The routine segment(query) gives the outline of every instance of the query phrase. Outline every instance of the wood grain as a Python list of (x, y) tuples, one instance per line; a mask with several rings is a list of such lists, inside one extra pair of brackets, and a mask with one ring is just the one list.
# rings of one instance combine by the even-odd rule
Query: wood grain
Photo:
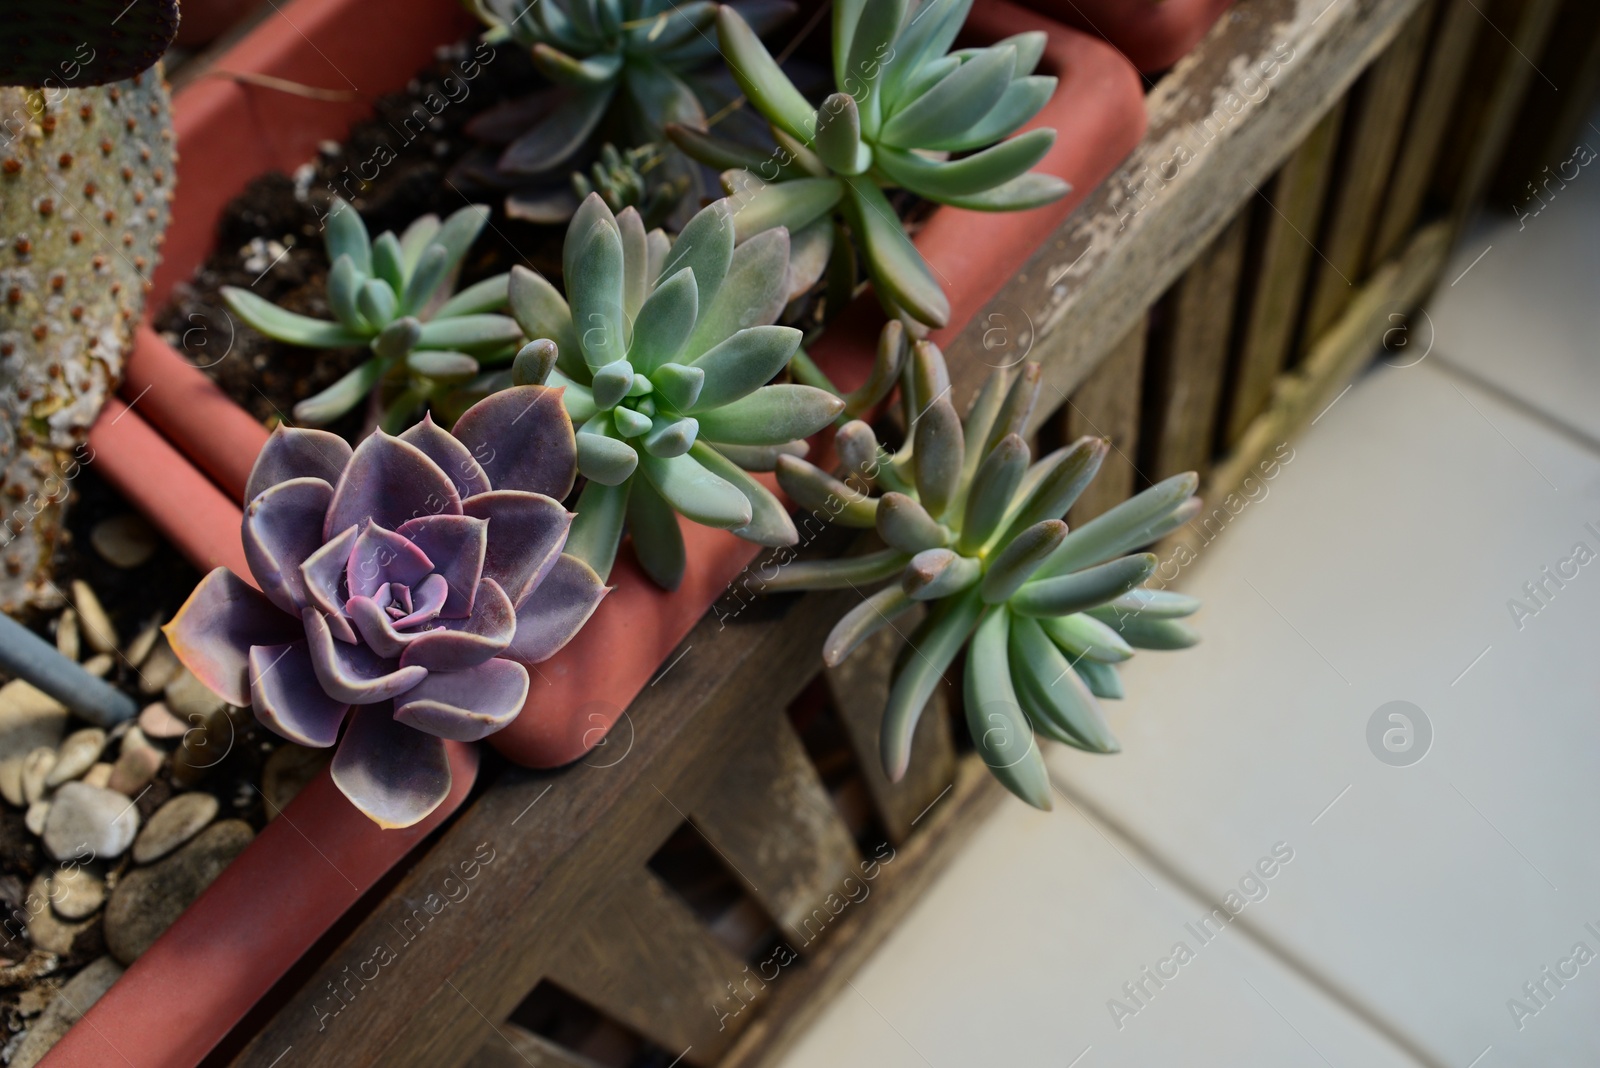
[(1240, 211), (1194, 262), (1175, 287), (1165, 345), (1152, 346), (1146, 379), (1141, 449), (1142, 464), (1152, 483), (1189, 469), (1203, 474), (1209, 469), (1227, 366), (1248, 225), (1248, 212)]
[(1349, 304), (1364, 276), (1368, 253), (1411, 104), (1413, 87), (1420, 70), (1433, 8), (1433, 0), (1428, 0), (1408, 17), (1399, 36), (1372, 67), (1354, 93), (1340, 155), (1342, 159), (1318, 239), (1319, 260), (1313, 264), (1314, 278), (1299, 337), (1302, 350), (1315, 344)]
[(1076, 390), (1061, 415), (1064, 440), (1069, 443), (1087, 434), (1109, 439), (1112, 447), (1098, 473), (1068, 514), (1069, 527), (1077, 527), (1130, 497), (1143, 481), (1136, 462), (1140, 445), (1140, 425), (1148, 319), (1142, 317)]
[(1231, 447), (1266, 406), (1276, 377), (1287, 365), (1310, 270), (1317, 253), (1313, 243), (1324, 208), (1340, 129), (1344, 120), (1345, 106), (1342, 99), (1325, 115), (1260, 196), (1268, 210), (1255, 213), (1264, 223), (1256, 272), (1242, 281), (1249, 292), (1238, 353), (1228, 392), (1222, 443)]

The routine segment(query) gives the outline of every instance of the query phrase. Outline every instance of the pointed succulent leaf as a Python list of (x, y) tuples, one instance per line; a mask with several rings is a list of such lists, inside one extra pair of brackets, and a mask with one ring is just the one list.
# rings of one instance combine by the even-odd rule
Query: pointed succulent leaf
[(488, 522), (488, 534), (482, 577), (496, 583), (514, 605), (520, 604), (541, 580), (562, 550), (573, 518), (557, 500), (539, 493), (513, 490), (496, 490), (469, 499), (463, 506), (467, 515)]
[[(741, 329), (694, 360), (691, 366), (703, 372), (705, 380), (692, 411), (700, 413), (722, 408), (751, 395), (778, 374), (798, 348), (801, 338), (800, 330), (785, 326), (763, 325)], [(814, 433), (820, 425), (783, 435), (784, 440)], [(817, 399), (806, 394), (806, 402), (817, 403)], [(772, 439), (764, 439), (753, 444), (772, 443)]]
[(897, 492), (887, 492), (879, 499), (875, 517), (875, 526), (881, 538), (892, 547), (911, 553), (918, 553), (929, 548), (944, 548), (949, 540), (948, 531), (931, 516), (916, 499)]
[(1017, 488), (1026, 473), (1030, 450), (1021, 437), (1013, 433), (1005, 436), (998, 442), (978, 469), (966, 503), (958, 546), (958, 551), (975, 553), (984, 548), (996, 532), (1016, 494)]
[(1109, 606), (1124, 613), (1138, 615), (1146, 619), (1169, 619), (1185, 617), (1193, 614), (1201, 608), (1202, 602), (1197, 598), (1172, 591), (1138, 588), (1111, 602)]
[(403, 358), (417, 347), (421, 339), (421, 324), (415, 317), (405, 316), (393, 321), (383, 328), (370, 344), (371, 350), (386, 363)]
[(902, 576), (901, 586), (911, 598), (927, 601), (947, 598), (975, 586), (982, 576), (982, 565), (974, 558), (962, 556), (946, 548), (933, 548), (917, 553), (907, 566)]
[(362, 527), (370, 520), (391, 531), (415, 516), (434, 514), (461, 514), (460, 496), (452, 480), (418, 447), (379, 431), (361, 441), (345, 469), (328, 508), (323, 530), (324, 542), (351, 526)]
[(1094, 696), (1105, 699), (1121, 699), (1126, 695), (1119, 674), (1113, 665), (1085, 658), (1072, 663), (1073, 671), (1081, 678), (1088, 689)]
[(432, 314), (432, 318), (450, 318), (459, 316), (503, 311), (507, 308), (509, 275), (504, 273), (484, 279), (461, 290), (440, 305)]
[(715, 137), (704, 130), (687, 125), (674, 123), (665, 128), (667, 136), (684, 154), (718, 172), (735, 169), (770, 175), (774, 180), (800, 177), (803, 173), (789, 164), (779, 165), (780, 158), (769, 151), (764, 152), (734, 141)]
[(1127, 592), (1147, 579), (1156, 566), (1157, 557), (1147, 553), (1128, 556), (1058, 577), (1038, 578), (1024, 584), (1007, 602), (1019, 614), (1036, 617), (1066, 615), (1099, 606)]
[(757, 110), (777, 127), (797, 138), (807, 139), (812, 111), (804, 96), (787, 77), (762, 43), (759, 37), (732, 6), (724, 5), (719, 10), (717, 19), (718, 37), (730, 69), (741, 90)]
[(432, 243), (440, 228), (439, 216), (430, 213), (417, 218), (410, 223), (400, 236), (402, 273), (409, 274), (415, 267), (425, 249)]
[(733, 207), (732, 219), (738, 241), (746, 241), (767, 230), (782, 227), (793, 233), (824, 216), (839, 202), (844, 194), (844, 188), (839, 179), (832, 177), (804, 177), (757, 186), (753, 183), (728, 198)]
[(489, 314), (460, 316), (448, 319), (438, 319), (422, 324), (418, 345), (423, 348), (453, 349), (473, 353), (481, 353), (523, 341), (523, 334), (515, 320), (505, 316)]
[(460, 208), (445, 219), (431, 243), (441, 245), (446, 251), (445, 274), (452, 276), (489, 220), (490, 209), (487, 205), (477, 204)]
[(421, 349), (411, 352), (406, 358), (406, 364), (409, 370), (427, 378), (443, 381), (464, 381), (478, 374), (479, 366), (477, 359), (464, 353), (446, 350), (430, 349)]
[(627, 395), (633, 384), (634, 370), (628, 360), (619, 360), (595, 370), (590, 388), (596, 405), (602, 410), (611, 408), (620, 403)]
[(1026, 210), (1053, 203), (1071, 192), (1071, 185), (1058, 177), (1037, 172), (1029, 172), (1002, 184), (978, 193), (958, 196), (954, 195), (945, 197), (942, 202), (955, 207), (977, 211), (1002, 212)]
[(771, 593), (811, 590), (842, 589), (881, 582), (898, 575), (909, 561), (909, 555), (893, 548), (853, 557), (795, 562), (780, 567), (775, 575), (763, 582), (763, 591)]
[(249, 649), (248, 665), (251, 705), (257, 718), (275, 733), (299, 745), (315, 748), (329, 748), (337, 741), (339, 730), (351, 706), (327, 696), (316, 677), (306, 642), (302, 640), (282, 645), (256, 645)]
[(400, 307), (403, 314), (415, 314), (423, 309), (444, 281), (448, 267), (448, 252), (441, 244), (433, 243), (423, 252), (416, 267), (404, 285)]
[(995, 604), (1007, 601), (1028, 579), (1067, 535), (1067, 524), (1059, 519), (1048, 519), (1025, 528), (991, 561), (983, 579), (981, 594), (986, 603)]
[(1012, 793), (1037, 808), (1048, 811), (1052, 806), (1050, 784), (1043, 758), (1014, 687), (1008, 658), (1011, 618), (1004, 606), (991, 606), (974, 633), (965, 676), (965, 702), (968, 727), (976, 749), (993, 775)]
[(370, 238), (364, 222), (357, 211), (346, 201), (336, 197), (324, 222), (324, 238), (329, 261), (334, 263), (343, 255), (349, 255), (354, 265), (363, 275), (371, 276), (373, 272)]
[(900, 107), (883, 125), (880, 136), (884, 144), (914, 150), (952, 130), (967, 129), (982, 119), (999, 101), (1013, 76), (1017, 55), (1013, 45), (996, 45), (985, 49), (917, 98)]
[(644, 435), (643, 447), (654, 456), (668, 458), (684, 455), (694, 445), (698, 432), (698, 421), (690, 416), (673, 420), (657, 420), (650, 431)]
[(1010, 383), (1009, 388), (992, 424), (983, 447), (986, 455), (1006, 436), (1011, 434), (1027, 437), (1029, 430), (1029, 424), (1036, 406), (1041, 386), (1042, 368), (1037, 362), (1026, 362)]
[(1035, 524), (1045, 520), (1063, 518), (1097, 474), (1110, 446), (1106, 439), (1086, 437), (1040, 461), (1029, 473), (1030, 485), (1024, 484), (1020, 506), (1010, 518), (1007, 529), (999, 541), (1003, 544)]
[(569, 306), (557, 290), (541, 275), (519, 265), (512, 268), (508, 284), (508, 303), (512, 315), (526, 338), (550, 338), (557, 345), (562, 369), (572, 376), (584, 367)]
[(1002, 665), (1007, 664), (1041, 717), (1053, 723), (1081, 748), (1103, 753), (1120, 752), (1120, 746), (1110, 729), (1098, 704), (1073, 669), (1071, 663), (1049, 639), (1037, 621), (1020, 616), (1012, 616), (1009, 649), (1000, 652)]
[(691, 450), (691, 455), (708, 470), (737, 488), (751, 505), (752, 519), (747, 525), (730, 529), (736, 536), (760, 545), (772, 547), (795, 545), (799, 539), (798, 532), (784, 504), (764, 485), (715, 448), (697, 441)]
[(612, 409), (613, 424), (618, 434), (624, 438), (637, 438), (649, 432), (653, 426), (651, 418), (641, 412), (620, 406)]
[(885, 69), (887, 58), (893, 54), (893, 43), (907, 14), (908, 0), (874, 0), (863, 8), (850, 39), (847, 64), (836, 69), (835, 78), (839, 87), (864, 109), (863, 127), (869, 136), (877, 135), (881, 110), (878, 87)]
[(398, 309), (397, 297), (386, 281), (376, 278), (368, 278), (356, 292), (356, 306), (363, 318), (376, 329), (387, 326), (395, 316)]
[(622, 69), (624, 57), (621, 52), (597, 53), (580, 60), (548, 45), (540, 43), (533, 46), (531, 56), (537, 69), (554, 83), (577, 89), (591, 89), (608, 85), (615, 81)]
[(575, 516), (567, 538), (566, 553), (593, 570), (603, 582), (610, 574), (622, 537), (630, 489), (634, 484), (634, 479), (627, 479), (613, 487), (594, 480), (587, 482), (577, 502)]
[(829, 521), (844, 526), (866, 529), (875, 526), (878, 501), (834, 478), (805, 460), (786, 456), (780, 458), (776, 464), (777, 480), (784, 492), (801, 508), (826, 513)]
[(830, 667), (837, 667), (863, 642), (892, 624), (894, 620), (915, 606), (915, 602), (898, 586), (890, 585), (868, 596), (838, 620), (825, 640), (823, 651), (823, 662)]
[(904, 86), (908, 77), (929, 63), (945, 55), (965, 22), (973, 0), (926, 0), (895, 41), (894, 54), (888, 61), (886, 98), (894, 99), (893, 87)]
[(860, 115), (855, 99), (846, 93), (834, 93), (825, 99), (813, 118), (815, 132), (813, 144), (818, 155), (831, 171), (841, 174), (854, 175), (863, 173), (873, 165), (874, 153), (862, 140)]
[(1119, 614), (1104, 606), (1090, 610), (1091, 615), (1115, 629), (1132, 647), (1156, 650), (1173, 650), (1191, 647), (1200, 641), (1200, 634), (1191, 625), (1179, 619), (1149, 619)]
[(941, 602), (908, 638), (908, 647), (917, 651), (915, 655), (904, 658), (895, 675), (880, 730), (880, 751), (885, 774), (893, 783), (903, 779), (909, 764), (912, 738), (923, 711), (953, 660), (975, 628), (984, 607), (974, 590), (964, 595)]
[[(771, 445), (809, 436), (827, 426), (843, 408), (843, 400), (815, 387), (791, 384), (777, 384), (763, 387), (719, 408), (706, 410), (704, 392), (696, 412), (699, 421), (701, 438), (711, 442), (738, 445)], [(708, 377), (707, 389), (712, 388)]]
[(940, 139), (923, 146), (932, 150), (962, 152), (984, 147), (1012, 134), (1036, 115), (1048, 102), (1057, 87), (1057, 79), (1049, 76), (1031, 75), (1014, 79), (1002, 94), (995, 106), (976, 124), (965, 130), (947, 131)]
[(427, 668), (415, 665), (401, 667), (391, 660), (385, 660), (362, 643), (347, 643), (335, 640), (322, 613), (313, 607), (303, 611), (303, 624), (315, 673), (325, 692), (337, 701), (350, 704), (367, 705), (386, 702), (410, 689), (428, 675)]
[(261, 333), (276, 340), (307, 347), (338, 348), (361, 344), (371, 335), (369, 331), (355, 331), (342, 323), (315, 319), (285, 310), (248, 291), (235, 287), (223, 287), (222, 294), (229, 308), (249, 325)]
[(697, 309), (710, 306), (729, 269), (734, 247), (735, 229), (730, 206), (726, 200), (718, 200), (704, 207), (692, 217), (672, 244), (658, 276), (667, 281), (679, 270), (686, 267), (693, 269), (697, 290)]
[(578, 471), (587, 479), (608, 486), (620, 485), (631, 477), (637, 467), (638, 455), (635, 449), (626, 442), (604, 431), (604, 417), (589, 424), (598, 428), (591, 431), (588, 426), (576, 435), (576, 450)]
[(704, 386), (706, 373), (703, 369), (670, 362), (661, 365), (650, 375), (657, 394), (668, 410), (681, 413), (692, 409), (699, 397)]
[(281, 424), (269, 436), (266, 443), (258, 454), (247, 481), (244, 503), (248, 503), (269, 487), (293, 479), (307, 477), (320, 479), (332, 486), (337, 482), (352, 454), (352, 448), (343, 438), (325, 431), (288, 427)]
[(556, 560), (546, 576), (519, 607), (515, 636), (505, 655), (522, 663), (537, 663), (547, 659), (566, 645), (584, 625), (609, 590), (600, 576), (584, 561), (563, 552)]
[(746, 446), (721, 444), (711, 447), (718, 453), (743, 470), (751, 472), (775, 472), (777, 462), (784, 456), (793, 456), (803, 458), (809, 454), (809, 445), (802, 439), (774, 445), (760, 446)]
[(1168, 478), (1118, 505), (1073, 531), (1040, 571), (1041, 577), (1061, 575), (1101, 562), (1154, 540), (1149, 532), (1178, 511), (1189, 501), (1198, 485), (1198, 477), (1193, 471)]
[(964, 446), (960, 422), (948, 395), (940, 395), (916, 416), (913, 433), (913, 463), (918, 496), (929, 514), (936, 519), (945, 517), (948, 506), (958, 491), (964, 459)]
[(746, 329), (776, 322), (787, 303), (786, 284), (790, 250), (789, 231), (775, 228), (756, 235), (735, 248), (725, 277), (710, 305), (701, 308), (687, 346), (687, 353), (702, 354)]
[(245, 509), (242, 532), (244, 554), (251, 571), (263, 593), (282, 611), (297, 615), (309, 602), (300, 568), (304, 561), (323, 544), (322, 521), (333, 495), (332, 485), (320, 478), (300, 477), (277, 483), (250, 500)]
[[(1044, 156), (1054, 142), (1055, 130), (1036, 129), (956, 161), (939, 162), (903, 149), (883, 148), (875, 156), (876, 166), (898, 185), (925, 198), (942, 201), (984, 193), (1022, 176)], [(1064, 193), (1066, 184), (1057, 179)]]
[(623, 313), (623, 252), (620, 232), (614, 218), (598, 194), (591, 194), (580, 208), (569, 229), (564, 256), (566, 289), (580, 348), (590, 368), (598, 368), (624, 358), (627, 350), (627, 326)]
[(649, 578), (664, 590), (676, 590), (681, 583), (686, 564), (686, 552), (677, 513), (646, 479), (641, 479), (629, 493), (627, 509), (628, 525), (631, 533), (634, 555)]
[(504, 728), (522, 711), (529, 688), (529, 676), (526, 668), (510, 660), (495, 658), (461, 671), (434, 673), (396, 702), (394, 718), (398, 722), (435, 737), (464, 742), (478, 741)]
[(1074, 662), (1081, 658), (1107, 663), (1124, 662), (1133, 656), (1134, 650), (1114, 628), (1085, 613), (1075, 613), (1066, 615), (1045, 617), (1038, 621), (1046, 633)]
[(582, 89), (564, 87), (553, 91), (558, 101), (537, 121), (508, 146), (497, 161), (498, 170), (514, 175), (540, 175), (570, 167), (576, 154), (587, 144), (604, 117), (615, 95), (614, 84)]
[(422, 421), (410, 427), (397, 437), (418, 448), (432, 460), (456, 486), (462, 499), (491, 490), (490, 480), (472, 453), (455, 437), (433, 422), (431, 413), (425, 413)]
[(659, 286), (644, 300), (634, 324), (633, 339), (627, 356), (631, 364), (647, 374), (677, 357), (694, 328), (698, 315), (698, 293), (696, 276), (692, 266), (677, 271)]
[(746, 526), (751, 522), (753, 512), (748, 500), (735, 486), (711, 472), (693, 457), (687, 454), (669, 458), (656, 457), (647, 453), (640, 456), (640, 467), (653, 486), (679, 513), (702, 525), (728, 529)]
[(512, 363), (512, 381), (514, 385), (544, 385), (555, 368), (559, 358), (558, 347), (554, 341), (543, 338), (528, 342), (518, 351)]
[(844, 202), (847, 216), (864, 246), (870, 272), (883, 297), (921, 322), (933, 327), (946, 326), (950, 313), (948, 300), (921, 254), (906, 235), (888, 200), (877, 186), (861, 178), (849, 178), (848, 195)]
[(398, 238), (392, 232), (386, 231), (373, 241), (372, 250), (373, 276), (385, 281), (396, 294), (404, 291), (406, 274), (403, 262), (403, 255)]
[(357, 305), (357, 294), (366, 280), (356, 267), (349, 254), (339, 256), (328, 273), (326, 292), (329, 306), (341, 325), (353, 333), (369, 334), (376, 329), (362, 314)]

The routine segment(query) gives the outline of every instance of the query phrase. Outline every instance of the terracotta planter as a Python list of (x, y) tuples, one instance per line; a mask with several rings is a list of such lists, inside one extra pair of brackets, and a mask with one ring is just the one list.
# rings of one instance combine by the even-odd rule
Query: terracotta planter
[[(1057, 94), (1032, 125), (1054, 126), (1060, 137), (1039, 168), (1069, 180), (1074, 192), (1061, 202), (1033, 212), (993, 215), (939, 207), (918, 234), (917, 243), (947, 287), (953, 325), (936, 337), (952, 337), (1025, 261), (1054, 228), (1138, 144), (1146, 122), (1139, 76), (1113, 48), (1003, 0), (987, 0), (975, 8), (966, 33), (986, 41), (1037, 28), (1050, 36), (1042, 66), (1062, 79)], [(689, 567), (682, 588), (669, 595), (651, 585), (624, 552), (612, 574), (613, 591), (580, 635), (556, 657), (534, 667), (532, 689), (524, 715), (490, 740), (503, 754), (526, 766), (553, 767), (574, 761), (598, 743), (685, 636), (756, 555), (757, 548), (728, 534), (683, 522)], [(207, 187), (195, 206), (179, 195), (164, 269), (157, 279), (157, 300), (202, 260), (221, 207), (254, 175), (270, 167), (291, 170), (310, 155), (318, 139), (341, 136), (355, 114), (344, 108), (310, 108), (298, 98), (257, 113), (238, 85), (200, 83), (174, 100), (182, 158), (191, 171), (207, 174)], [(143, 395), (140, 411), (216, 480), (230, 499), (237, 500), (266, 432), (151, 331), (144, 330), (130, 367), (125, 396)], [(318, 50), (335, 62), (361, 38), (323, 37), (352, 21), (360, 0), (299, 0), (289, 10), (306, 39), (288, 40), (274, 20), (259, 32), (272, 34), (272, 47), (258, 46), (253, 36), (218, 62), (228, 70), (255, 69), (284, 78), (286, 70), (328, 69)], [(437, 16), (438, 0), (403, 0), (387, 10), (388, 24), (405, 36), (399, 46), (382, 50), (390, 84), (400, 85), (425, 61), (434, 45), (461, 36), (463, 24)], [(813, 356), (845, 386), (866, 376), (882, 317), (870, 296), (845, 313), (812, 350)], [(291, 138), (269, 124), (302, 122)], [(294, 46), (313, 58), (295, 57)]]
[(1140, 70), (1150, 72), (1165, 70), (1173, 65), (1194, 47), (1234, 0), (1022, 0), (1029, 6), (1067, 24), (1101, 36), (1113, 44)]
[[(449, 742), (453, 782), (450, 796), (428, 819), (404, 831), (382, 831), (343, 797), (325, 770), (286, 807), (51, 1051), (43, 1063), (52, 1068), (128, 1064), (143, 1068), (191, 1068), (216, 1046), (356, 901), (462, 804), (477, 778), (479, 755), (475, 747)], [(130, 407), (113, 398), (90, 432), (91, 464), (200, 569), (225, 565), (248, 577), (240, 536), (241, 510)], [(182, 1005), (182, 1026), (175, 1026), (169, 1009)]]

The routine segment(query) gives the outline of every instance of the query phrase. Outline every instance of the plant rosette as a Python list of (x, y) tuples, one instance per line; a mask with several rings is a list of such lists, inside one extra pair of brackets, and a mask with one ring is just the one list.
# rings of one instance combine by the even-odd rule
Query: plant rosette
[(298, 745), (336, 749), (331, 779), (354, 805), (383, 828), (409, 827), (435, 811), (452, 789), (446, 741), (475, 742), (501, 729), (522, 711), (529, 689), (528, 665), (549, 658), (575, 635), (608, 591), (588, 565), (562, 552), (572, 517), (560, 503), (573, 485), (576, 470), (573, 434), (558, 389), (524, 385), (495, 394), (469, 409), (448, 434), (428, 418), (396, 437), (378, 430), (353, 449), (343, 439), (324, 431), (280, 428), (270, 437), (251, 474), (242, 529), (244, 553), (259, 590), (224, 567), (209, 572), (165, 631), (177, 656), (199, 679), (230, 704), (252, 707), (262, 724)]
[(835, 666), (867, 639), (920, 605), (929, 611), (906, 641), (917, 654), (903, 657), (894, 674), (880, 735), (882, 765), (893, 782), (906, 774), (916, 724), (946, 670), (967, 646), (964, 705), (973, 743), (999, 782), (1039, 809), (1051, 808), (1050, 783), (1034, 733), (1086, 751), (1111, 754), (1120, 750), (1096, 699), (1124, 695), (1114, 664), (1130, 658), (1135, 648), (1172, 649), (1193, 645), (1199, 636), (1181, 619), (1199, 609), (1199, 601), (1176, 593), (1143, 589), (1157, 562), (1154, 553), (1136, 552), (1190, 521), (1199, 509), (1194, 472), (1164, 480), (1071, 532), (1063, 518), (1098, 472), (1109, 445), (1089, 436), (1033, 462), (1024, 434), (1041, 388), (1039, 364), (990, 374), (964, 421), (956, 415), (943, 356), (932, 342), (920, 341), (902, 375), (901, 396), (909, 438), (897, 453), (888, 453), (865, 422), (848, 422), (835, 437), (839, 478), (795, 456), (779, 461), (778, 482), (795, 502), (844, 526), (875, 530), (887, 548), (856, 557), (786, 564), (766, 585), (768, 592), (880, 587), (839, 620), (824, 644), (824, 661)]

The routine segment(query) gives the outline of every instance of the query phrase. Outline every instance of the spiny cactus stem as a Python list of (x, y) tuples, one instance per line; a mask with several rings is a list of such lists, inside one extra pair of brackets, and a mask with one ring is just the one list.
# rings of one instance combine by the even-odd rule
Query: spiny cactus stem
[(61, 654), (56, 648), (8, 616), (0, 615), (0, 669), (25, 680), (40, 690), (65, 704), (69, 709), (98, 726), (109, 727), (132, 717), (138, 710), (137, 703), (131, 698)]

